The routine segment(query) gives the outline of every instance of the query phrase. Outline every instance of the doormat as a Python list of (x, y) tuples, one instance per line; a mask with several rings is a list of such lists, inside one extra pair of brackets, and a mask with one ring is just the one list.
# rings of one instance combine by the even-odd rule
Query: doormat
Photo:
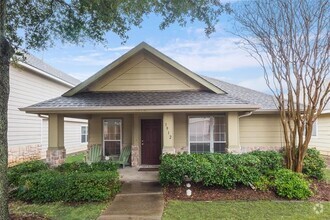
[(139, 168), (138, 172), (139, 171), (157, 171), (160, 169), (153, 167), (155, 168)]

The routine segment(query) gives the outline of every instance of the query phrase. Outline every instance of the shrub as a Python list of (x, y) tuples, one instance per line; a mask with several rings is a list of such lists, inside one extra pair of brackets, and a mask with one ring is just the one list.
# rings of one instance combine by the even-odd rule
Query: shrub
[(324, 172), (324, 168), (326, 168), (326, 164), (319, 151), (314, 148), (309, 148), (311, 149), (307, 149), (307, 151), (306, 155), (304, 159), (303, 166), (303, 173), (310, 177), (312, 177), (318, 179), (323, 179), (325, 175)]
[(56, 168), (55, 169), (60, 172), (85, 172), (104, 171), (115, 171), (118, 169), (118, 165), (111, 162), (98, 162), (90, 164), (90, 165), (86, 163), (82, 162), (74, 162), (72, 163), (65, 163), (61, 165)]
[(19, 188), (16, 196), (19, 200), (39, 203), (59, 201), (73, 202), (84, 201), (100, 201), (105, 200), (115, 195), (119, 190), (120, 185), (118, 172), (116, 171), (105, 172), (99, 171), (87, 173), (81, 172), (71, 172), (73, 173), (58, 172), (54, 170), (49, 170), (25, 175), (19, 181)]
[(8, 171), (8, 180), (10, 185), (17, 186), (19, 181), (20, 177), (27, 174), (36, 172), (49, 169), (48, 168), (48, 165), (42, 161), (40, 160), (36, 160), (34, 161), (24, 162), (15, 166), (9, 168)]
[(266, 191), (270, 189), (273, 185), (272, 180), (271, 181), (270, 177), (266, 176), (261, 176), (257, 181), (253, 182), (253, 186), (257, 189), (262, 191)]
[(256, 156), (260, 159), (260, 163), (258, 168), (262, 173), (264, 175), (268, 176), (280, 169), (284, 168), (284, 158), (282, 154), (276, 151), (254, 151), (248, 154), (250, 154)]
[(279, 196), (284, 197), (291, 199), (305, 199), (311, 196), (312, 192), (309, 187), (309, 183), (303, 178), (302, 174), (296, 173), (290, 170), (286, 169), (279, 169), (275, 174), (275, 179), (274, 184), (276, 191), (276, 192)]
[(238, 184), (242, 184), (246, 185), (257, 180), (262, 175), (259, 169), (260, 165), (260, 159), (256, 156), (248, 154), (237, 155), (229, 154), (179, 154), (175, 155), (167, 154), (162, 157), (162, 161), (159, 169), (160, 173), (160, 181), (162, 185), (174, 184), (178, 185), (182, 184), (184, 180), (184, 176), (188, 176), (193, 182), (202, 182), (203, 185), (209, 186), (214, 185), (226, 188), (234, 188)]

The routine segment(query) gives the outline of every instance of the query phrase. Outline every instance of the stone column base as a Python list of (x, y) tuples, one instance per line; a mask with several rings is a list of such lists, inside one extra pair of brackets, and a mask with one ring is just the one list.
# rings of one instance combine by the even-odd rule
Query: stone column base
[(139, 146), (133, 145), (132, 144), (131, 151), (131, 166), (134, 167), (138, 167), (140, 158)]
[(65, 148), (61, 149), (53, 149), (49, 148), (51, 149), (47, 149), (46, 156), (46, 163), (47, 163), (52, 167), (56, 167), (64, 163), (65, 161), (66, 156), (66, 152)]

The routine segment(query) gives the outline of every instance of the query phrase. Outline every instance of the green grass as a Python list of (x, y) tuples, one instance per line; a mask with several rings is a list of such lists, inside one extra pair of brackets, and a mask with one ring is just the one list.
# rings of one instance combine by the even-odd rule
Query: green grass
[(330, 183), (330, 169), (325, 169), (325, 179), (327, 183)]
[(276, 219), (310, 219), (308, 220), (317, 219), (330, 219), (330, 202), (319, 203), (323, 206), (323, 211), (321, 214), (317, 214), (313, 209), (317, 203), (307, 202), (271, 201), (227, 201), (205, 202), (170, 201), (165, 208), (163, 215), (163, 220), (184, 219), (245, 219), (270, 219), (268, 220)]
[(85, 203), (74, 205), (66, 204), (61, 202), (42, 204), (29, 204), (21, 202), (12, 202), (10, 205), (10, 212), (20, 215), (29, 214), (35, 214), (50, 218), (56, 220), (85, 220), (96, 219), (101, 213), (109, 204), (108, 202), (94, 203)]
[(78, 153), (76, 154), (67, 156), (66, 160), (65, 158), (65, 163), (80, 162), (84, 162), (84, 157), (85, 153)]

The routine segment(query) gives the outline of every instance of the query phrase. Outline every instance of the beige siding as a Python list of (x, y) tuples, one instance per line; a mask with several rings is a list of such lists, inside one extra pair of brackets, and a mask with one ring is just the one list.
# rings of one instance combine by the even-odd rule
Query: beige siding
[(110, 72), (102, 79), (92, 85), (89, 89), (91, 91), (98, 91), (102, 92), (109, 91), (172, 91), (195, 90), (200, 90), (202, 86), (182, 74), (172, 67), (143, 54), (140, 55), (128, 61), (123, 65)]
[(281, 147), (282, 145), (281, 140), (282, 136), (282, 132), (279, 115), (252, 115), (250, 116), (239, 119), (239, 127), (240, 143), (242, 147), (272, 147)]
[(313, 136), (312, 138), (309, 146), (311, 147), (315, 147), (319, 150), (320, 150), (322, 154), (329, 155), (330, 155), (330, 114), (324, 114), (320, 116), (317, 121), (317, 136)]
[(187, 151), (188, 141), (188, 120), (187, 122), (188, 117), (186, 113), (175, 113), (174, 116), (174, 144), (176, 151), (183, 152), (183, 151)]
[[(42, 119), (36, 115), (23, 112), (18, 109), (24, 107), (59, 96), (69, 89), (70, 87), (57, 82), (25, 69), (10, 66), (10, 93), (8, 111), (8, 141), (9, 149), (12, 149), (29, 145), (42, 145), (42, 154), (43, 156), (48, 143), (48, 126), (47, 119)], [(74, 123), (79, 127), (79, 135), (76, 126), (71, 126), (70, 123), (66, 122), (66, 130), (67, 134), (65, 138), (65, 143), (69, 144), (66, 146), (68, 154), (76, 149), (81, 149), (80, 138), (80, 125), (87, 123), (82, 121), (78, 123)]]

